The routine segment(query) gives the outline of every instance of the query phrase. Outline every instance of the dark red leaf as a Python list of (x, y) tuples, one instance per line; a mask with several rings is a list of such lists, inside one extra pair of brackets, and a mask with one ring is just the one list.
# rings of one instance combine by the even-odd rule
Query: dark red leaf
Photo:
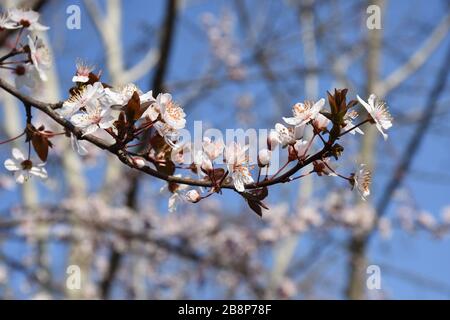
[(34, 149), (39, 158), (44, 162), (46, 162), (48, 155), (49, 143), (48, 139), (44, 136), (39, 134), (34, 134), (32, 137), (31, 141)]
[(249, 206), (258, 216), (262, 217), (262, 211), (261, 207), (257, 202), (249, 200), (248, 202), (247, 200), (247, 202)]
[(140, 101), (139, 94), (135, 91), (125, 107), (125, 111), (127, 118), (128, 122), (133, 122), (139, 119), (143, 112), (140, 111)]

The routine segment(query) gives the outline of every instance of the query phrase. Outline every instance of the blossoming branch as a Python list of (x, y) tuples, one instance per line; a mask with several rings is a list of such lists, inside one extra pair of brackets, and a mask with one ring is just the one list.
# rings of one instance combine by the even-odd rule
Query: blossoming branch
[[(0, 79), (0, 87), (16, 97), (24, 104), (27, 117), (22, 134), (1, 144), (24, 137), (29, 151), (25, 153), (16, 148), (12, 149), (13, 158), (5, 160), (5, 169), (15, 172), (16, 183), (24, 183), (32, 176), (44, 179), (48, 177), (44, 165), (56, 137), (64, 136), (70, 139), (73, 149), (82, 156), (88, 153), (87, 142), (115, 155), (127, 166), (166, 181), (168, 191), (172, 194), (169, 200), (169, 210), (174, 211), (179, 201), (198, 202), (214, 194), (220, 194), (223, 189), (231, 189), (239, 193), (257, 215), (262, 215), (262, 208), (268, 209), (263, 201), (268, 195), (270, 186), (297, 180), (314, 173), (320, 176), (332, 176), (342, 179), (359, 192), (363, 199), (370, 195), (371, 174), (363, 164), (347, 175), (337, 171), (335, 163), (342, 156), (344, 149), (340, 142), (344, 135), (364, 134), (360, 127), (366, 123), (374, 124), (386, 140), (386, 132), (392, 125), (392, 120), (385, 103), (372, 94), (366, 101), (357, 95), (357, 100), (347, 100), (347, 89), (335, 89), (333, 93), (327, 92), (327, 100), (297, 102), (292, 108), (292, 115), (285, 117), (270, 130), (265, 148), (258, 150), (257, 164), (250, 163), (248, 153), (250, 146), (233, 141), (226, 144), (222, 140), (204, 136), (200, 147), (182, 139), (180, 131), (186, 128), (186, 115), (183, 109), (169, 93), (142, 92), (134, 83), (115, 88), (101, 80), (101, 72), (95, 73), (95, 68), (81, 61), (77, 63), (70, 94), (65, 101), (52, 104), (40, 102), (23, 92), (47, 80), (46, 72), (50, 67), (50, 57), (44, 43), (38, 38), (27, 35), (27, 42), (22, 44), (22, 35), (27, 31), (44, 31), (48, 28), (38, 22), (39, 16), (38, 12), (13, 9), (2, 15), (0, 22), (0, 29), (18, 29), (15, 45), (10, 52), (0, 58), (0, 68), (11, 70), (15, 77), (15, 87)], [(32, 108), (43, 112), (63, 128), (62, 132), (54, 132), (32, 122)], [(286, 162), (269, 175), (269, 169), (274, 166), (273, 155), (275, 151), (285, 155)], [(367, 117), (360, 117), (354, 108), (359, 104), (367, 111)], [(42, 163), (32, 159), (32, 149)]]

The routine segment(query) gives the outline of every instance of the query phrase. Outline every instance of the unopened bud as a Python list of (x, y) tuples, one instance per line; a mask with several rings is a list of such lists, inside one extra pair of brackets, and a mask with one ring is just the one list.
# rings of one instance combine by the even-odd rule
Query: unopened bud
[(259, 167), (264, 167), (268, 165), (269, 165), (271, 157), (271, 151), (267, 149), (263, 149), (259, 151), (258, 156), (258, 163)]
[(136, 157), (132, 157), (132, 163), (138, 168), (143, 168), (146, 164), (145, 160), (143, 158), (135, 156)]
[(187, 201), (192, 202), (190, 203), (195, 203), (200, 201), (201, 200), (201, 196), (198, 191), (193, 189), (188, 191), (185, 196)]
[(280, 142), (279, 134), (276, 131), (272, 130), (271, 130), (267, 139), (267, 146), (270, 151), (274, 150), (276, 147)]
[(330, 122), (330, 120), (326, 117), (323, 115), (319, 113), (314, 119), (313, 122), (314, 128), (319, 132), (324, 131), (326, 130), (328, 125)]
[(294, 148), (295, 150), (299, 159), (305, 158), (306, 156), (307, 151), (309, 143), (305, 140), (299, 140), (295, 143)]

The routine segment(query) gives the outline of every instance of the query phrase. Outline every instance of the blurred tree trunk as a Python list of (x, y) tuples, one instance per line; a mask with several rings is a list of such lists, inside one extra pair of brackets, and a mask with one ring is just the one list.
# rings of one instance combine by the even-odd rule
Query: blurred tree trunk
[[(303, 55), (307, 72), (305, 76), (305, 84), (304, 93), (306, 99), (311, 100), (317, 99), (319, 87), (319, 81), (316, 69), (318, 64), (316, 50), (315, 28), (314, 5), (314, 0), (307, 0), (298, 4), (298, 20), (300, 27)], [(272, 299), (276, 299), (278, 295), (277, 290), (282, 282), (289, 265), (293, 259), (301, 237), (300, 233), (283, 238), (274, 250), (274, 266), (271, 271), (269, 279), (269, 283), (265, 298)], [(314, 187), (312, 174), (303, 178), (298, 189), (297, 200), (294, 206), (295, 210), (303, 210), (300, 208), (306, 208), (312, 196)]]
[[(350, 299), (357, 300), (365, 298), (366, 278), (366, 253), (367, 247), (366, 234), (354, 234), (350, 240), (349, 249), (349, 267), (348, 284), (346, 290), (346, 296)], [(382, 29), (368, 30), (367, 48), (368, 47), (366, 66), (366, 74), (367, 80), (365, 92), (367, 97), (372, 93), (378, 94), (375, 89), (380, 77), (381, 54), (382, 36)], [(366, 164), (368, 169), (373, 172), (374, 168), (375, 151), (377, 138), (378, 137), (376, 128), (373, 126), (366, 126), (364, 130), (365, 133), (363, 137), (359, 158), (359, 162)], [(385, 6), (385, 0), (378, 0), (374, 1), (369, 1), (367, 5), (376, 5), (380, 7), (382, 13)], [(361, 201), (359, 198), (355, 201)], [(383, 16), (381, 21), (383, 22)]]
[[(83, 170), (83, 165), (77, 154), (72, 149), (69, 139), (59, 139), (58, 143), (61, 148), (61, 158), (64, 175), (65, 180), (67, 184), (67, 192), (68, 198), (83, 202), (86, 198), (86, 181)], [(80, 268), (81, 274), (81, 290), (65, 288), (67, 297), (74, 299), (86, 298), (86, 290), (89, 284), (90, 275), (90, 267), (92, 259), (92, 253), (87, 251), (83, 241), (77, 241), (72, 244), (67, 265), (76, 265)], [(58, 75), (54, 68), (47, 72), (48, 80), (45, 85), (45, 90), (34, 93), (36, 96), (43, 100), (52, 102), (61, 100)], [(54, 57), (51, 44), (46, 34), (44, 33), (39, 35), (45, 42), (51, 57)], [(77, 239), (87, 239), (89, 230), (75, 229), (83, 233), (77, 235)], [(77, 225), (77, 213), (71, 215), (72, 226)], [(51, 122), (52, 130), (59, 130), (60, 127)], [(56, 65), (54, 60), (51, 65)]]

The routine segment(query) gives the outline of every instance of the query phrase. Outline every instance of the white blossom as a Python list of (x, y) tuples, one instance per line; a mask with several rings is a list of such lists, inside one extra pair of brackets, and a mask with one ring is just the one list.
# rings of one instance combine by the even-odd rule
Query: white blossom
[[(352, 122), (358, 115), (358, 113), (354, 110), (350, 110), (352, 111), (347, 111), (347, 112), (344, 117), (344, 121), (345, 125), (342, 130), (345, 132), (353, 128), (354, 126), (353, 122)], [(358, 127), (350, 131), (349, 132), (349, 133), (354, 135), (357, 133), (364, 135), (364, 132)]]
[(31, 31), (45, 31), (49, 29), (49, 27), (43, 25), (38, 22), (40, 14), (33, 10), (28, 10), (13, 8), (8, 11), (9, 18), (18, 28), (22, 27), (27, 28)]
[(231, 174), (232, 179), (235, 187), (238, 192), (245, 192), (245, 184), (253, 183), (254, 181), (250, 173), (249, 169), (245, 166), (247, 162), (247, 158), (246, 153), (249, 146), (243, 146), (235, 142), (228, 145), (225, 149), (225, 160), (227, 164), (228, 169)]
[(306, 140), (301, 139), (301, 140), (296, 141), (295, 145), (294, 143), (294, 148), (296, 152), (299, 159), (305, 158), (308, 150), (307, 150), (309, 146), (309, 142)]
[(15, 85), (17, 89), (21, 89), (25, 87), (31, 88), (35, 88), (36, 85), (41, 79), (38, 71), (33, 64), (27, 64), (29, 63), (26, 64), (17, 66), (14, 73), (15, 73), (16, 77), (15, 78)]
[(99, 97), (100, 99), (104, 94), (104, 90), (102, 84), (99, 82), (97, 82), (92, 85), (88, 85), (82, 88), (81, 91), (76, 93), (63, 103), (63, 107), (57, 112), (63, 117), (70, 117), (77, 112), (82, 108), (85, 108), (97, 106)]
[(358, 191), (363, 199), (365, 200), (367, 196), (371, 195), (370, 194), (371, 174), (371, 172), (367, 169), (365, 164), (361, 164), (359, 169), (352, 177), (352, 182), (354, 186)]
[(83, 136), (86, 135), (95, 133), (99, 128), (104, 129), (111, 128), (116, 119), (112, 116), (111, 112), (111, 108), (104, 108), (97, 100), (97, 104), (90, 104), (86, 105), (85, 110), (72, 116), (70, 120), (75, 126), (83, 129), (84, 131)]
[(192, 148), (192, 144), (189, 142), (183, 142), (185, 143), (181, 143), (174, 148), (173, 149), (171, 153), (171, 158), (173, 162), (180, 164), (191, 164), (193, 161), (191, 152)]
[(267, 149), (263, 149), (259, 151), (258, 156), (258, 164), (260, 167), (264, 167), (270, 164), (271, 155), (271, 151)]
[(142, 114), (141, 118), (145, 118), (146, 117), (150, 118), (151, 122), (157, 120), (160, 114), (160, 110), (158, 109), (156, 103), (155, 105), (156, 100), (153, 96), (153, 94), (152, 90), (140, 96), (141, 105), (143, 104), (148, 106), (144, 113)]
[(202, 171), (200, 170), (206, 171), (210, 171), (213, 169), (213, 165), (211, 159), (201, 150), (197, 150), (194, 154), (194, 163), (197, 167), (198, 171)]
[(21, 27), (16, 23), (12, 21), (11, 20), (8, 12), (0, 15), (0, 30), (11, 29), (16, 29)]
[(269, 133), (269, 135), (267, 139), (267, 145), (269, 150), (273, 150), (281, 143), (279, 133), (275, 130), (271, 129)]
[(218, 158), (222, 153), (224, 148), (224, 144), (222, 140), (218, 140), (213, 142), (209, 137), (205, 137), (204, 136), (202, 145), (205, 153), (209, 158), (210, 160), (214, 160)]
[(322, 131), (326, 130), (328, 125), (329, 125), (330, 121), (328, 118), (323, 115), (319, 113), (318, 113), (314, 119), (313, 120), (313, 124), (316, 129), (320, 131)]
[(37, 70), (42, 81), (47, 81), (48, 79), (45, 70), (49, 69), (51, 65), (51, 59), (50, 54), (47, 47), (46, 47), (41, 39), (37, 38), (34, 41), (28, 34), (28, 43), (30, 50), (30, 54), (33, 65)]
[(141, 92), (136, 85), (131, 83), (129, 83), (122, 86), (115, 88), (104, 88), (104, 94), (101, 99), (103, 104), (105, 105), (114, 106), (112, 105), (122, 106), (126, 105), (136, 90), (139, 94)]
[(166, 123), (158, 121), (152, 126), (156, 129), (160, 136), (164, 137), (165, 141), (174, 149), (178, 149), (179, 147), (177, 144), (179, 138), (179, 134), (178, 130), (175, 129)]
[(105, 93), (103, 97), (102, 95), (101, 102), (106, 106), (125, 106), (129, 101), (134, 93), (134, 91), (138, 93), (141, 106), (150, 106), (144, 113), (141, 117), (144, 118), (148, 116), (150, 117), (152, 121), (156, 120), (158, 113), (156, 112), (150, 112), (154, 109), (151, 108), (153, 104), (156, 100), (153, 96), (153, 92), (149, 91), (144, 94), (139, 89), (135, 84), (129, 83), (128, 84), (121, 86), (117, 88), (105, 88)]
[(17, 183), (22, 184), (26, 181), (32, 176), (35, 176), (44, 179), (48, 177), (47, 172), (44, 167), (45, 163), (40, 163), (35, 166), (33, 161), (29, 159), (26, 159), (22, 152), (16, 148), (12, 148), (12, 154), (13, 158), (5, 159), (4, 165), (7, 170), (14, 172), (15, 178)]
[[(178, 184), (166, 183), (160, 190), (160, 192), (170, 192), (172, 193), (168, 201), (168, 211), (171, 212), (175, 212), (177, 209), (178, 205), (186, 199), (185, 195), (182, 194), (183, 191), (188, 188), (188, 186), (183, 184)], [(181, 175), (177, 174), (176, 173), (175, 177), (181, 177)]]
[(383, 136), (386, 141), (389, 136), (384, 133), (383, 129), (388, 130), (392, 125), (392, 117), (389, 112), (385, 103), (385, 102), (378, 100), (375, 94), (370, 94), (369, 98), (367, 103), (358, 96), (357, 97), (358, 101), (360, 102), (367, 111), (375, 123), (377, 128)]
[(185, 117), (186, 115), (181, 107), (172, 100), (172, 96), (167, 93), (162, 93), (157, 96), (155, 104), (155, 111), (160, 113), (163, 121), (171, 128), (176, 130), (183, 129), (186, 123)]
[(297, 126), (305, 124), (316, 117), (324, 105), (326, 100), (322, 98), (316, 102), (306, 101), (303, 103), (297, 103), (293, 106), (292, 110), (293, 114), (293, 117), (283, 117), (283, 120), (288, 124), (295, 126)]
[(284, 124), (278, 123), (275, 126), (275, 131), (277, 132), (278, 136), (278, 140), (280, 144), (283, 148), (287, 145), (294, 144), (296, 140), (294, 132), (294, 128), (288, 128), (283, 125)]

